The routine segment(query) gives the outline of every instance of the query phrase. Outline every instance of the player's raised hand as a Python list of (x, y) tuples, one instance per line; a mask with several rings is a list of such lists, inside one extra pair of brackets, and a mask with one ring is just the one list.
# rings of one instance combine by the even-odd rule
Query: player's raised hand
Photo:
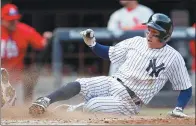
[(183, 118), (188, 117), (190, 117), (188, 115), (184, 114), (182, 108), (176, 107), (173, 111), (169, 112), (169, 115), (173, 117)]
[(96, 44), (95, 40), (94, 31), (91, 29), (86, 29), (88, 30), (81, 31), (80, 34), (81, 34), (83, 38), (85, 43), (90, 47), (92, 47)]

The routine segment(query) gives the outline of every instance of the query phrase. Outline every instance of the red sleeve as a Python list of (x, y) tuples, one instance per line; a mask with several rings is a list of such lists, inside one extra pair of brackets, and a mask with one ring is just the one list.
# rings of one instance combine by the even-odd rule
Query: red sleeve
[(195, 53), (196, 49), (195, 51), (195, 44), (196, 42), (194, 40), (190, 41), (190, 45), (189, 43), (191, 53), (194, 58), (196, 56)]
[(30, 28), (29, 31), (29, 41), (32, 47), (36, 49), (40, 49), (44, 48), (45, 42), (44, 44), (45, 41), (43, 37), (33, 28)]
[(17, 26), (21, 31), (22, 32), (23, 32), (28, 41), (31, 45), (32, 47), (36, 49), (40, 49), (44, 48), (45, 44), (45, 40), (35, 29), (28, 25), (20, 22), (20, 24), (19, 22)]

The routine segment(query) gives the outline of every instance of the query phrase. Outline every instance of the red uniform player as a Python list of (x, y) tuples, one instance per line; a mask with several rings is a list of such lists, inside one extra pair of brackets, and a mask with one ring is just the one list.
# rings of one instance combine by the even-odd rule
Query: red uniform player
[[(10, 75), (10, 78), (11, 84), (15, 85), (21, 83), (22, 79), (23, 81), (23, 76), (22, 72), (24, 72), (24, 59), (28, 45), (31, 45), (34, 49), (38, 49), (39, 50), (44, 49), (44, 48), (47, 43), (47, 39), (51, 37), (52, 33), (51, 32), (47, 32), (42, 36), (33, 28), (30, 26), (19, 21), (21, 17), (21, 15), (18, 11), (18, 9), (15, 5), (11, 4), (5, 4), (1, 9), (1, 21), (2, 19), (1, 26), (1, 60), (2, 66), (0, 67), (6, 68)], [(32, 97), (31, 94), (25, 94), (27, 93), (31, 93), (32, 91), (32, 87), (30, 90), (30, 87), (34, 85), (31, 84), (30, 86), (25, 82), (22, 84), (25, 85), (24, 83), (25, 83), (29, 86), (24, 86), (24, 92), (24, 96), (27, 97)]]

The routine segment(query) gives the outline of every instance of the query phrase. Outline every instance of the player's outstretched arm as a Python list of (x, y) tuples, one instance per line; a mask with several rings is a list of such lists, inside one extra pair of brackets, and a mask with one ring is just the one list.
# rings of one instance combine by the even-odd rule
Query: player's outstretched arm
[(168, 114), (174, 117), (178, 117), (182, 118), (187, 117), (189, 116), (185, 114), (184, 115), (183, 110), (187, 104), (190, 99), (192, 95), (192, 87), (189, 88), (185, 90), (181, 90), (179, 96), (178, 97), (177, 104), (174, 110)]
[(83, 38), (85, 43), (89, 46), (96, 55), (104, 59), (108, 59), (109, 61), (109, 46), (105, 46), (98, 43), (96, 43), (96, 40), (94, 35), (94, 31), (92, 29), (89, 29), (85, 30), (79, 33), (81, 34)]

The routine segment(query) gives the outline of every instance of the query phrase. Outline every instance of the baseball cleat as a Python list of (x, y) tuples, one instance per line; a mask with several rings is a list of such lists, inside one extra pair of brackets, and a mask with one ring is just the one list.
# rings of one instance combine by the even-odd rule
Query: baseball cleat
[(174, 117), (183, 118), (190, 117), (188, 115), (184, 114), (182, 108), (178, 107), (176, 107), (173, 111), (169, 112), (168, 115)]
[(29, 109), (29, 114), (34, 115), (39, 115), (43, 114), (46, 110), (46, 109), (50, 104), (50, 99), (46, 97), (42, 97), (38, 98), (35, 102), (33, 102)]

